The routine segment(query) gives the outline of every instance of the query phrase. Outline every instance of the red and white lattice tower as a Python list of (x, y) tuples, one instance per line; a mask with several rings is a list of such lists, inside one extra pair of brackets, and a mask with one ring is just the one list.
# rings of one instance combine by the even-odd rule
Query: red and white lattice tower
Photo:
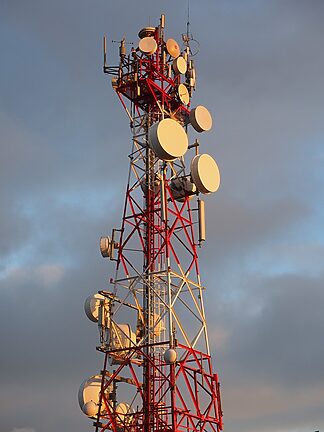
[[(190, 100), (195, 87), (195, 70), (190, 47), (190, 34), (183, 35), (183, 51), (174, 39), (165, 39), (165, 19), (163, 14), (158, 27), (144, 27), (139, 33), (138, 47), (127, 54), (125, 39), (120, 42), (120, 62), (118, 66), (106, 66), (106, 41), (104, 37), (104, 73), (112, 75), (112, 85), (129, 118), (132, 135), (132, 148), (129, 155), (130, 165), (122, 219), (120, 229), (112, 229), (112, 237), (101, 237), (100, 249), (103, 256), (115, 261), (115, 275), (110, 280), (111, 288), (91, 296), (85, 302), (86, 315), (99, 326), (100, 344), (97, 348), (104, 356), (103, 369), (97, 374), (84, 381), (79, 390), (79, 401), (82, 411), (92, 420), (96, 431), (164, 432), (222, 431), (222, 413), (218, 375), (213, 371), (209, 345), (203, 298), (204, 289), (199, 270), (197, 249), (205, 239), (204, 204), (200, 196), (217, 191), (220, 180), (217, 164), (211, 156), (201, 153), (197, 135), (212, 128), (212, 120), (208, 110), (202, 106), (190, 107)], [(189, 142), (189, 132), (195, 137)]]

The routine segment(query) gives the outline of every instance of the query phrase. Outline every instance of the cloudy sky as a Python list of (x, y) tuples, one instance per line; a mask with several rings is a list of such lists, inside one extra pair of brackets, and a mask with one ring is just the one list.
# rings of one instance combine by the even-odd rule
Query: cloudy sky
[[(193, 103), (206, 105), (214, 115), (214, 130), (204, 137), (204, 149), (215, 156), (222, 171), (222, 189), (207, 200), (208, 239), (201, 253), (201, 263), (206, 286), (207, 311), (214, 362), (222, 381), (225, 430), (232, 432), (309, 432), (324, 429), (324, 131), (324, 0), (191, 0), (191, 28), (201, 48), (197, 58), (198, 86)], [(106, 32), (109, 40), (125, 37), (136, 43), (138, 30), (148, 24), (157, 24), (161, 13), (166, 13), (167, 36), (177, 38), (185, 31), (187, 1), (29, 0), (0, 0), (0, 7), (0, 176), (1, 180), (0, 243), (0, 401), (0, 432), (85, 432), (91, 430), (89, 421), (79, 410), (76, 394), (82, 380), (100, 369), (102, 358), (95, 350), (97, 330), (84, 316), (83, 303), (86, 296), (104, 287), (114, 268), (101, 258), (98, 249), (98, 237), (119, 223), (126, 177), (130, 135), (127, 119), (102, 70), (101, 39)], [(117, 46), (109, 45), (109, 61), (117, 61)]]

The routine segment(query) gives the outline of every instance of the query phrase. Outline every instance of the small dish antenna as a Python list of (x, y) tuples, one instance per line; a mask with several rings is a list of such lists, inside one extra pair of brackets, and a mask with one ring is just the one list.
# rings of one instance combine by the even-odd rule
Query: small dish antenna
[(176, 75), (185, 74), (187, 70), (187, 63), (184, 57), (180, 56), (173, 60), (172, 67)]
[(157, 44), (154, 38), (149, 36), (150, 37), (145, 37), (140, 40), (139, 43), (139, 49), (143, 54), (150, 55), (154, 54), (154, 53), (157, 49)]
[(100, 251), (103, 258), (110, 258), (112, 261), (114, 258), (114, 254), (115, 248), (118, 248), (118, 243), (114, 241), (114, 231), (113, 229), (113, 234), (111, 239), (109, 236), (104, 236), (100, 238)]
[(84, 309), (87, 316), (92, 322), (98, 322), (99, 318), (99, 311), (101, 303), (105, 300), (105, 297), (100, 294), (95, 294), (90, 296), (85, 300)]
[(174, 58), (175, 58), (179, 57), (180, 53), (180, 48), (178, 44), (175, 40), (170, 38), (166, 42), (166, 49), (170, 56)]
[(196, 186), (199, 192), (206, 194), (212, 193), (217, 191), (220, 185), (220, 174), (219, 169), (216, 162), (210, 155), (206, 154), (199, 154), (194, 157), (191, 163), (191, 175), (192, 179)]
[(190, 101), (190, 96), (187, 87), (183, 84), (181, 83), (178, 87), (177, 91), (180, 100), (183, 104), (188, 105)]
[(108, 236), (104, 237), (101, 237), (100, 240), (100, 250), (102, 257), (107, 258), (111, 256), (111, 247), (112, 245), (111, 238)]
[(147, 26), (149, 27), (145, 27), (139, 31), (138, 35), (140, 39), (142, 39), (146, 37), (153, 36), (155, 33), (156, 29), (155, 27)]
[(212, 127), (212, 118), (210, 113), (208, 109), (201, 105), (198, 105), (198, 106), (190, 111), (189, 118), (191, 124), (197, 132), (202, 133), (200, 132), (209, 131)]

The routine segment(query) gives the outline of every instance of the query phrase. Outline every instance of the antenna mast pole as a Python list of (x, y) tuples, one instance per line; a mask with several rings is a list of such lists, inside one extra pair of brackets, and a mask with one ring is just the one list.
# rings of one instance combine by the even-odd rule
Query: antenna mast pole
[(187, 17), (187, 40), (189, 43), (190, 34), (189, 30), (190, 26), (190, 0), (188, 0), (188, 4)]

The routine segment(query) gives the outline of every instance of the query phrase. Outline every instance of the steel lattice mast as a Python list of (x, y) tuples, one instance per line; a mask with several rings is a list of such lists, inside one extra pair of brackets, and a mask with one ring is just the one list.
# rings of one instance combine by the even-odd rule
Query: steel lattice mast
[[(222, 414), (218, 376), (212, 368), (203, 298), (204, 287), (201, 282), (198, 261), (197, 248), (205, 238), (204, 203), (200, 198), (200, 193), (209, 193), (217, 190), (219, 183), (219, 172), (216, 164), (209, 155), (199, 153), (198, 140), (188, 146), (188, 131), (190, 123), (198, 133), (211, 128), (211, 117), (202, 105), (190, 110), (190, 99), (195, 86), (195, 71), (189, 44), (190, 36), (185, 34), (183, 53), (174, 39), (164, 39), (164, 18), (162, 14), (159, 27), (146, 27), (139, 32), (139, 48), (127, 55), (125, 39), (120, 42), (120, 62), (118, 66), (106, 66), (106, 42), (104, 38), (104, 73), (112, 75), (112, 85), (129, 118), (132, 135), (132, 149), (129, 155), (130, 165), (121, 228), (112, 230), (112, 237), (102, 237), (100, 245), (102, 255), (116, 262), (115, 276), (110, 280), (111, 290), (102, 291), (86, 300), (85, 311), (92, 321), (98, 322), (100, 333), (100, 346), (96, 348), (104, 354), (104, 365), (101, 372), (85, 381), (80, 387), (79, 401), (83, 412), (93, 419), (96, 432), (104, 430), (142, 432), (161, 431), (222, 431)], [(189, 175), (187, 158), (191, 162)]]

